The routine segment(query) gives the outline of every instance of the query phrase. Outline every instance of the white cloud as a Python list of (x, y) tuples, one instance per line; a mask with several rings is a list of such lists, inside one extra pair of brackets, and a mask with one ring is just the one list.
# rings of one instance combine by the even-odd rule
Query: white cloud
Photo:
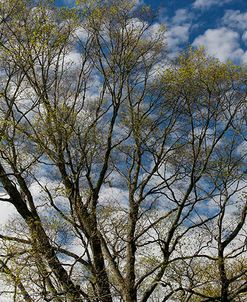
[(241, 13), (240, 10), (227, 10), (224, 15), (222, 19), (222, 22), (223, 24), (228, 26), (228, 27), (240, 30), (246, 30), (247, 28), (247, 12), (245, 13)]
[(172, 17), (172, 22), (175, 24), (181, 24), (186, 23), (191, 20), (191, 15), (188, 11), (187, 9), (178, 9), (178, 11), (177, 9), (173, 18)]
[(172, 57), (176, 56), (179, 51), (181, 50), (181, 46), (189, 41), (190, 28), (191, 28), (193, 16), (187, 9), (177, 9), (173, 17), (171, 19), (165, 18), (163, 17), (161, 21), (166, 23), (168, 28), (166, 38), (167, 36), (167, 42), (168, 48), (170, 53), (169, 56)]
[(128, 191), (115, 187), (103, 187), (99, 195), (99, 204), (102, 205), (120, 205), (123, 207), (128, 207)]
[(140, 6), (145, 5), (145, 4), (144, 0), (134, 0), (133, 3), (135, 5), (135, 9), (136, 8)]
[(189, 33), (190, 25), (186, 24), (184, 25), (179, 25), (173, 26), (168, 30), (167, 35), (167, 41), (168, 47), (172, 52), (172, 56), (175, 56), (180, 50), (180, 45), (184, 43), (188, 42), (189, 37)]
[(247, 51), (245, 51), (244, 55), (242, 57), (242, 62), (246, 64), (247, 64)]
[(245, 31), (242, 36), (242, 40), (247, 44), (247, 31)]
[(90, 34), (86, 29), (84, 26), (84, 23), (82, 26), (78, 26), (78, 27), (75, 31), (74, 33), (75, 37), (76, 37), (82, 41), (85, 42), (88, 40)]
[(81, 54), (75, 50), (74, 50), (70, 52), (64, 57), (64, 60), (65, 64), (71, 65), (70, 66), (71, 68), (75, 68), (79, 66), (81, 63)]
[(16, 209), (15, 208), (12, 204), (5, 202), (1, 202), (0, 205), (0, 225), (4, 225), (12, 215), (17, 213)]
[(247, 157), (246, 153), (247, 149), (247, 142), (246, 140), (244, 141), (238, 145), (237, 149), (237, 153), (241, 156), (244, 156), (245, 158)]
[(223, 27), (216, 29), (210, 29), (206, 30), (204, 34), (197, 37), (194, 41), (192, 45), (196, 47), (200, 46), (204, 46), (207, 52), (211, 55), (215, 56), (221, 60), (221, 61), (225, 61), (229, 59), (235, 62), (241, 63), (246, 62), (247, 57), (246, 53), (240, 46), (240, 37), (239, 33), (225, 27)]
[(193, 3), (193, 7), (197, 9), (207, 9), (211, 7), (212, 6), (216, 6), (223, 5), (232, 1), (233, 0), (197, 0)]

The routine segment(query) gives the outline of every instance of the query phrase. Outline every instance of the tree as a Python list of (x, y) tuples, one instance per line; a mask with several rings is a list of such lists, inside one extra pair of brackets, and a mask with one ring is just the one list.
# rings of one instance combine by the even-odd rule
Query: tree
[[(1, 202), (10, 202), (18, 212), (2, 232), (1, 274), (12, 286), (11, 290), (13, 301), (126, 301), (192, 301), (198, 299), (205, 301), (242, 301), (246, 298), (246, 248), (244, 239), (246, 214), (246, 149), (246, 70), (231, 63), (222, 63), (199, 50), (190, 49), (169, 64), (166, 57), (165, 28), (156, 23), (149, 9), (144, 6), (138, 14), (132, 1), (104, 1), (80, 2), (76, 8), (59, 8), (49, 1), (21, 1), (1, 1), (1, 65), (1, 108), (0, 180), (2, 187)], [(201, 272), (206, 266), (208, 274)]]

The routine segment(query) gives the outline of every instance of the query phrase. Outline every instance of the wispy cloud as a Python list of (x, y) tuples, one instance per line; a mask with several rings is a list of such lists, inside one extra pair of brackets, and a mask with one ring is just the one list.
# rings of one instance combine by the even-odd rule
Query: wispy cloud
[(247, 43), (247, 31), (243, 33), (242, 38), (243, 41), (246, 45)]
[(193, 8), (198, 9), (208, 9), (213, 6), (218, 6), (223, 5), (232, 1), (233, 0), (197, 0), (192, 4)]
[(240, 10), (227, 10), (224, 15), (222, 19), (222, 23), (227, 26), (234, 29), (240, 30), (246, 30), (247, 28), (247, 12), (243, 13), (240, 12)]
[(175, 24), (181, 24), (190, 22), (192, 18), (190, 17), (192, 17), (190, 12), (186, 9), (179, 9), (175, 11), (175, 14), (173, 18), (172, 17), (172, 22)]

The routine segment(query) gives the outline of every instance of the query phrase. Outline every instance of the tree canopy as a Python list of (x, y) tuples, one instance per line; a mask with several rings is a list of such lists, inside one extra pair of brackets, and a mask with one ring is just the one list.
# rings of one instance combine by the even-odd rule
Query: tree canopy
[(136, 8), (134, 1), (80, 1), (72, 8), (58, 7), (52, 1), (6, 0), (0, 2), (0, 204), (10, 203), (16, 211), (0, 230), (0, 277), (4, 284), (0, 297), (9, 297), (9, 301), (100, 302), (122, 301), (126, 302), (167, 301), (247, 301), (246, 217), (247, 211), (246, 186), (247, 127), (246, 120), (246, 67), (222, 62), (207, 55), (203, 49), (188, 49), (172, 61), (167, 58), (165, 26), (157, 22), (150, 8), (145, 6)]

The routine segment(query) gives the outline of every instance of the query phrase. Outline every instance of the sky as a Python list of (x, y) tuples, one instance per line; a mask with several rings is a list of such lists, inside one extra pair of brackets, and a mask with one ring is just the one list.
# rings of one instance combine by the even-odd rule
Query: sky
[(167, 24), (168, 32), (168, 47), (173, 48), (175, 53), (181, 49), (189, 45), (198, 46), (203, 45), (209, 54), (216, 56), (222, 61), (231, 60), (238, 64), (247, 63), (247, 0), (201, 0), (187, 1), (171, 0), (169, 1), (149, 1), (149, 4), (160, 8), (160, 20)]
[[(237, 64), (247, 63), (247, 0), (157, 0), (136, 0), (140, 4), (146, 4), (151, 6), (157, 15), (157, 22), (166, 24), (167, 28), (167, 39), (169, 54), (170, 57), (174, 57), (183, 49), (191, 45), (196, 47), (203, 45), (209, 54), (217, 57), (222, 61), (230, 60)], [(72, 5), (74, 0), (57, 0), (57, 5)]]

